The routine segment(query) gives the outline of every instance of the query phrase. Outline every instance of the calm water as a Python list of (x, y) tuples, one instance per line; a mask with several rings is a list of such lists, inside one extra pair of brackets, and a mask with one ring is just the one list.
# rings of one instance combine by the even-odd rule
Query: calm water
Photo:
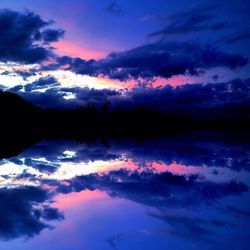
[(249, 146), (240, 144), (210, 142), (159, 140), (141, 144), (127, 141), (119, 142), (111, 141), (104, 144), (98, 142), (89, 144), (70, 141), (43, 141), (27, 149), (15, 157), (2, 159), (0, 163), (0, 249), (26, 250), (30, 249), (43, 250), (124, 249), (135, 250), (170, 249), (249, 249), (250, 241), (250, 197), (249, 193), (250, 177), (250, 155)]

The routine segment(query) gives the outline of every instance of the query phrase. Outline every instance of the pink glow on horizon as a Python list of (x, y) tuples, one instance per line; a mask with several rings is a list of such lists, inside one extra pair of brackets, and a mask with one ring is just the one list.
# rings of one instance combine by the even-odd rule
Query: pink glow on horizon
[(84, 59), (99, 59), (105, 56), (106, 55), (103, 51), (85, 49), (78, 45), (63, 41), (60, 41), (54, 44), (55, 48), (58, 49), (59, 53), (63, 55), (69, 55), (67, 56), (78, 57)]

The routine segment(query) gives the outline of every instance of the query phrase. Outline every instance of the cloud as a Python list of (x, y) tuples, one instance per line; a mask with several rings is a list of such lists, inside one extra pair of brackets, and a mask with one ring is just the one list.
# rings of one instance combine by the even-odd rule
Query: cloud
[(25, 91), (30, 91), (53, 87), (58, 86), (60, 85), (56, 79), (52, 76), (45, 76), (47, 77), (42, 77), (30, 84), (25, 85), (24, 88)]
[(250, 39), (250, 32), (246, 33), (236, 35), (232, 35), (230, 38), (226, 39), (226, 43), (228, 44), (237, 43), (235, 42), (245, 41)]
[(53, 49), (49, 46), (51, 42), (56, 42), (63, 36), (64, 32), (63, 30), (46, 28), (52, 24), (52, 21), (48, 22), (43, 20), (40, 16), (28, 11), (22, 12), (18, 12), (6, 9), (2, 9), (0, 12), (0, 35), (1, 39), (0, 44), (0, 61), (10, 61), (29, 64), (35, 63), (39, 63), (50, 58), (53, 54)]
[(14, 76), (21, 76), (24, 80), (28, 80), (26, 79), (32, 76), (35, 76), (37, 72), (36, 73), (36, 69), (31, 69), (29, 70), (19, 70), (5, 71), (1, 73), (1, 75)]
[[(124, 159), (124, 155), (133, 161), (135, 165), (142, 166), (143, 169), (147, 169), (150, 163), (159, 162), (168, 165), (175, 163), (187, 166), (198, 167), (205, 166), (203, 167), (223, 168), (230, 169), (234, 171), (239, 171), (241, 170), (250, 171), (250, 164), (248, 160), (249, 156), (249, 145), (241, 143), (231, 143), (221, 142), (225, 137), (219, 138), (217, 134), (198, 133), (198, 136), (177, 138), (173, 138), (157, 140), (145, 141), (142, 143), (138, 143), (130, 141), (117, 142), (110, 139), (104, 146), (100, 141), (93, 143), (83, 143), (79, 144), (71, 141), (62, 141), (48, 142), (44, 141), (30, 147), (16, 157), (8, 159), (12, 162), (19, 165), (26, 165), (37, 169), (42, 172), (53, 173), (63, 162), (76, 163), (100, 161), (107, 161)], [(69, 151), (75, 153), (70, 157), (66, 157), (65, 152)], [(229, 139), (228, 134), (225, 138)], [(39, 160), (44, 159), (44, 161)]]
[(212, 12), (216, 10), (221, 6), (218, 4), (212, 5), (207, 6), (197, 7), (187, 11), (180, 12), (168, 17), (169, 24), (164, 28), (158, 31), (148, 34), (147, 37), (168, 37), (172, 35), (178, 35), (187, 34), (192, 32), (209, 31), (213, 31), (213, 32), (230, 27), (230, 23), (223, 21), (214, 21), (217, 13)]
[(126, 153), (127, 157), (133, 159), (133, 161), (143, 166), (143, 163), (161, 162), (167, 165), (174, 163), (189, 166), (193, 166), (222, 167), (231, 169), (235, 171), (239, 171), (243, 169), (250, 172), (250, 162), (248, 161), (249, 155), (249, 145), (235, 143), (233, 144), (220, 141), (217, 134), (198, 133), (198, 138), (194, 135), (190, 137), (186, 137), (182, 135), (182, 138), (172, 138), (145, 142), (141, 144), (132, 142), (122, 143), (109, 142), (110, 148), (109, 150), (114, 154), (118, 154), (115, 152), (122, 152)]
[(45, 76), (47, 77), (42, 77), (35, 81), (29, 84), (23, 85), (18, 85), (10, 89), (10, 91), (15, 92), (21, 91), (30, 92), (45, 89), (60, 86), (60, 85), (57, 80), (57, 79), (52, 76)]
[(209, 219), (199, 218), (197, 215), (193, 217), (189, 215), (171, 214), (167, 212), (161, 211), (155, 212), (148, 212), (148, 215), (160, 220), (166, 223), (171, 228), (170, 233), (181, 238), (187, 238), (193, 241), (202, 241), (211, 244), (216, 244), (216, 248), (220, 245), (220, 241), (213, 239), (218, 228), (229, 228), (235, 226), (232, 223), (218, 219)]
[[(33, 83), (24, 87), (19, 85), (8, 90), (17, 94), (33, 104), (46, 108), (74, 109), (78, 106), (94, 106), (98, 108), (106, 103), (110, 103), (110, 109), (113, 110), (121, 109), (126, 110), (139, 107), (143, 107), (151, 110), (160, 111), (176, 115), (178, 114), (206, 120), (213, 119), (250, 119), (247, 111), (250, 105), (249, 90), (250, 79), (243, 80), (237, 79), (228, 82), (216, 83), (187, 84), (175, 87), (168, 85), (161, 87), (148, 87), (142, 86), (123, 92), (115, 90), (105, 89), (99, 90), (95, 89), (74, 87), (70, 88), (59, 87), (53, 78), (48, 77)], [(35, 91), (47, 87), (43, 92)]]
[(57, 29), (48, 29), (44, 31), (38, 35), (39, 37), (40, 35), (39, 40), (43, 40), (45, 44), (46, 43), (48, 44), (50, 43), (59, 41), (60, 38), (63, 37), (64, 33), (64, 31), (59, 29), (55, 30)]
[[(119, 91), (108, 89), (104, 89), (100, 90), (86, 87), (85, 88), (75, 87), (61, 87), (57, 80), (53, 77), (49, 76), (47, 77), (43, 77), (34, 82), (30, 84), (24, 85), (18, 85), (12, 88), (7, 89), (10, 91), (17, 94), (29, 102), (41, 107), (46, 108), (72, 109), (74, 109), (80, 106), (86, 106), (90, 105), (99, 107), (108, 102), (111, 97), (122, 95)], [(37, 90), (44, 90), (42, 92)]]
[(121, 234), (115, 234), (117, 235), (110, 236), (110, 237), (106, 239), (107, 244), (113, 249), (116, 249), (114, 250), (118, 249), (117, 246), (123, 239), (123, 235)]
[(123, 11), (119, 5), (118, 6), (117, 0), (114, 0), (106, 6), (105, 9), (107, 12), (117, 16), (121, 16), (123, 15)]
[(121, 169), (99, 174), (91, 174), (84, 176), (78, 176), (70, 180), (68, 180), (66, 184), (60, 183), (57, 188), (57, 192), (69, 193), (72, 192), (78, 192), (86, 189), (91, 190), (101, 190), (113, 197), (117, 197), (126, 199), (145, 205), (152, 207), (161, 208), (167, 207), (170, 208), (191, 207), (203, 204), (210, 203), (212, 204), (223, 198), (230, 196), (239, 195), (249, 190), (245, 184), (234, 180), (220, 183), (216, 183), (208, 181), (201, 176), (197, 175), (175, 175), (169, 172), (159, 173), (151, 171), (132, 171), (125, 169)]
[[(0, 60), (5, 61), (12, 61), (20, 63), (39, 63), (52, 57), (57, 62), (46, 65), (41, 65), (40, 70), (57, 70), (57, 69), (70, 70), (78, 74), (93, 76), (103, 76), (122, 81), (135, 80), (151, 81), (158, 77), (169, 78), (179, 75), (183, 75), (194, 76), (201, 75), (207, 70), (219, 67), (228, 68), (234, 70), (244, 66), (248, 63), (248, 59), (238, 54), (232, 54), (209, 45), (205, 46), (197, 43), (183, 42), (172, 42), (164, 40), (144, 45), (125, 51), (111, 53), (105, 58), (98, 60), (85, 60), (78, 58), (73, 58), (65, 56), (61, 57), (54, 54), (51, 43), (59, 40), (64, 35), (64, 31), (50, 27), (53, 23), (50, 21), (44, 21), (40, 16), (30, 12), (18, 12), (5, 9), (0, 11), (0, 34), (2, 38), (0, 44)], [(205, 29), (216, 30), (224, 28), (228, 25), (222, 22), (214, 22), (209, 20), (215, 16), (213, 12), (219, 5), (212, 5), (194, 9), (173, 15), (168, 18), (172, 23), (163, 31), (171, 34)], [(112, 1), (107, 7), (108, 11), (118, 15), (121, 11), (116, 1)], [(19, 70), (13, 73), (21, 75), (25, 79), (39, 71), (39, 70), (23, 71)], [(237, 39), (247, 39), (248, 33), (234, 38)], [(7, 70), (4, 74), (8, 74)]]
[[(234, 195), (238, 195), (247, 191), (248, 187), (243, 183), (236, 180), (231, 180), (216, 182), (209, 180), (202, 176), (194, 174), (175, 174), (168, 172), (157, 172), (155, 169), (142, 166), (146, 162), (162, 162), (168, 165), (174, 162), (190, 166), (198, 166), (223, 167), (233, 169), (238, 165), (243, 165), (247, 163), (248, 152), (248, 148), (244, 146), (240, 152), (241, 145), (233, 147), (231, 144), (227, 145), (216, 142), (212, 143), (206, 142), (195, 142), (189, 139), (183, 141), (177, 140), (165, 140), (145, 142), (144, 144), (136, 143), (127, 141), (122, 143), (110, 142), (110, 147), (107, 148), (98, 142), (91, 144), (87, 143), (79, 144), (75, 142), (68, 142), (62, 141), (51, 143), (45, 141), (35, 145), (22, 153), (17, 157), (10, 158), (10, 161), (23, 165), (23, 164), (38, 170), (50, 174), (54, 171), (47, 171), (49, 166), (56, 170), (63, 162), (73, 163), (77, 163), (102, 160), (106, 161), (123, 159), (124, 165), (120, 169), (82, 176), (78, 176), (72, 179), (66, 180), (67, 183), (58, 183), (57, 180), (52, 180), (58, 192), (69, 192), (87, 189), (93, 190), (98, 189), (105, 191), (111, 195), (128, 199), (154, 207), (171, 206), (191, 206), (202, 203), (213, 202), (228, 196)], [(126, 161), (123, 156), (124, 154), (138, 166), (137, 170), (125, 169)], [(235, 161), (235, 164), (231, 165), (226, 164), (228, 157), (233, 158), (231, 162)], [(38, 159), (44, 159), (43, 162), (47, 163), (44, 170), (40, 165), (41, 161)], [(70, 158), (64, 153), (70, 150), (74, 152)], [(49, 184), (49, 180), (39, 179), (40, 183), (44, 181)], [(18, 159), (22, 159), (19, 163)]]
[(239, 208), (232, 206), (227, 206), (225, 210), (224, 209), (224, 213), (225, 211), (227, 212), (231, 212), (237, 216), (250, 217), (250, 211), (249, 211)]
[(43, 203), (48, 201), (49, 197), (47, 191), (41, 188), (37, 187), (17, 187), (19, 188), (0, 189), (0, 196), (1, 200), (0, 209), (1, 216), (0, 217), (0, 239), (5, 240), (11, 240), (15, 238), (22, 237), (32, 237), (39, 234), (43, 230), (47, 228), (52, 228), (46, 221), (57, 220), (61, 220), (63, 216), (56, 208), (52, 208), (47, 205)]
[(223, 83), (192, 84), (181, 85), (175, 88), (168, 85), (159, 88), (143, 87), (136, 88), (128, 92), (127, 95), (114, 101), (114, 105), (118, 107), (125, 107), (129, 108), (136, 107), (145, 107), (150, 109), (163, 111), (172, 114), (180, 114), (204, 119), (223, 118), (250, 118), (244, 110), (249, 110), (250, 98), (249, 99), (250, 87), (249, 89), (250, 79), (243, 80), (237, 79), (231, 81)]
[[(115, 160), (121, 158), (121, 154), (111, 151), (100, 142), (93, 143), (95, 144), (89, 145), (84, 143), (78, 144), (76, 142), (68, 141), (55, 142), (53, 143), (45, 141), (35, 145), (21, 153), (19, 156), (8, 159), (18, 165), (22, 165), (24, 164), (40, 171), (40, 172), (53, 173), (61, 164), (66, 162), (73, 163), (92, 162), (100, 160), (103, 161), (108, 161)], [(65, 152), (73, 152), (73, 155), (69, 157)], [(45, 161), (40, 160), (44, 159)], [(21, 158), (22, 160), (18, 160)]]
[(141, 78), (144, 80), (151, 80), (158, 77), (167, 78), (178, 75), (187, 75), (196, 76), (202, 74), (206, 70), (218, 67), (228, 68), (232, 70), (240, 68), (244, 66), (248, 63), (248, 60), (240, 55), (227, 53), (217, 49), (209, 45), (205, 46), (197, 44), (185, 42), (165, 42), (164, 41), (143, 45), (133, 49), (122, 52), (114, 52), (108, 55), (106, 58), (98, 60), (84, 60), (77, 58), (73, 58), (65, 57), (61, 58), (58, 64), (53, 64), (47, 67), (63, 67), (76, 73), (79, 74), (94, 76), (106, 76), (112, 79), (117, 79), (121, 81), (127, 81), (132, 79), (137, 80)]
[[(143, 171), (121, 169), (102, 173), (85, 175), (62, 181), (54, 179), (37, 179), (40, 183), (50, 187), (51, 192), (50, 194), (43, 189), (35, 187), (23, 187), (15, 190), (7, 189), (0, 190), (0, 196), (3, 202), (1, 207), (7, 216), (1, 217), (0, 236), (7, 240), (22, 236), (32, 237), (45, 228), (50, 228), (45, 221), (55, 220), (59, 220), (63, 218), (59, 211), (45, 205), (50, 199), (59, 194), (68, 194), (72, 192), (80, 192), (84, 190), (100, 190), (105, 192), (112, 197), (123, 198), (149, 207), (158, 211), (162, 211), (163, 214), (147, 213), (156, 218), (161, 219), (170, 224), (173, 228), (175, 233), (183, 237), (193, 238), (195, 232), (199, 230), (198, 240), (211, 233), (206, 224), (210, 226), (224, 228), (230, 226), (231, 224), (221, 220), (213, 219), (203, 219), (181, 216), (167, 215), (164, 211), (174, 209), (176, 212), (178, 208), (193, 209), (204, 205), (212, 207), (220, 201), (220, 200), (230, 196), (238, 196), (248, 191), (247, 186), (243, 183), (234, 180), (221, 182), (212, 182), (207, 180), (201, 176), (195, 175), (177, 175), (167, 172), (159, 173), (147, 170)], [(1, 230), (6, 225), (10, 225), (7, 230)]]
[(54, 162), (45, 162), (41, 160), (37, 159), (27, 158), (25, 158), (24, 162), (19, 163), (20, 165), (24, 164), (33, 168), (34, 169), (39, 170), (39, 172), (44, 173), (51, 173), (55, 172), (60, 165), (58, 163)]

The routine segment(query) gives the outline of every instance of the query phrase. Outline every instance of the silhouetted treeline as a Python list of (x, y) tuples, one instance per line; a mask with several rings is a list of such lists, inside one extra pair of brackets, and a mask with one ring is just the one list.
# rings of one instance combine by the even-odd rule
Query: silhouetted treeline
[[(209, 119), (200, 119), (190, 115), (187, 111), (186, 115), (177, 115), (154, 111), (140, 107), (127, 110), (116, 110), (110, 111), (108, 103), (98, 109), (92, 106), (81, 107), (71, 110), (41, 109), (27, 102), (15, 94), (4, 92), (0, 92), (1, 133), (4, 137), (8, 137), (12, 135), (21, 137), (24, 136), (48, 138), (55, 137), (77, 137), (94, 138), (98, 137), (103, 138), (107, 137), (122, 138), (145, 138), (162, 136), (169, 134), (182, 132), (199, 129), (207, 129), (205, 130), (216, 129), (224, 130), (233, 129), (243, 129), (248, 130), (250, 123), (248, 119), (235, 119), (235, 116), (224, 118), (220, 118), (218, 114), (224, 111), (217, 109), (215, 119), (211, 115), (211, 111), (205, 110), (202, 112), (207, 112)], [(236, 112), (234, 109), (232, 112)]]

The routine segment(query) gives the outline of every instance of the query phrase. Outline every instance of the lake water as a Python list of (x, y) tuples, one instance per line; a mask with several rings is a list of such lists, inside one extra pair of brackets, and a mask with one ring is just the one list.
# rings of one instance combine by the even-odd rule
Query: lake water
[(250, 243), (250, 196), (249, 192), (250, 178), (250, 156), (249, 145), (240, 143), (188, 140), (177, 140), (164, 139), (142, 143), (127, 141), (97, 141), (92, 143), (69, 141), (43, 141), (28, 148), (16, 156), (0, 160), (0, 250), (25, 250), (29, 249), (44, 250), (123, 249), (129, 250), (194, 249), (249, 249)]

